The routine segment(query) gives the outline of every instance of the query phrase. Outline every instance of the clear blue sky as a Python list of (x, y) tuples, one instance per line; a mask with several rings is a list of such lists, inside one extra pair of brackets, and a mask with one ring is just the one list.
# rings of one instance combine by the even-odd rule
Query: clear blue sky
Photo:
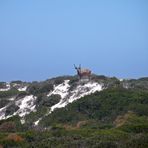
[(0, 81), (23, 80), (29, 81), (38, 80), (42, 80), (61, 75), (74, 75), (75, 71), (73, 67), (74, 62), (77, 66), (80, 62), (82, 66), (90, 68), (95, 73), (100, 75), (114, 76), (122, 78), (136, 78), (146, 76), (148, 76), (148, 0), (23, 0), (0, 0)]

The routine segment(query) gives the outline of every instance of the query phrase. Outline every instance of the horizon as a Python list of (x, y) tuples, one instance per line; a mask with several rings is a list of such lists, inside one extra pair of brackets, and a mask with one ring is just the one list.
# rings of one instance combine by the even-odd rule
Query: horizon
[[(52, 79), (62, 77), (73, 77), (78, 75), (76, 74), (74, 75), (59, 75), (51, 77), (45, 78), (41, 80), (33, 80), (29, 81), (25, 80), (17, 79), (6, 81), (0, 81), (1, 82), (10, 83), (16, 81), (20, 81), (29, 83), (36, 82), (40, 82)], [(143, 78), (148, 78), (148, 76), (134, 78), (130, 77), (132, 78), (124, 78), (113, 76), (102, 75), (98, 75), (94, 73), (91, 74), (93, 75), (100, 76), (104, 76), (110, 78), (117, 78), (119, 80), (134, 80), (132, 79), (137, 80)]]
[(78, 1), (79, 0), (71, 1), (66, 0), (44, 1), (36, 0), (28, 1), (30, 0), (22, 1), (17, 0), (11, 1), (2, 1), (0, 3), (0, 50), (1, 54), (0, 63), (0, 81), (8, 82), (18, 80), (30, 82), (33, 81), (41, 81), (50, 78), (67, 75), (75, 75), (76, 73), (73, 64), (79, 65), (80, 63), (84, 67), (91, 69), (94, 74), (127, 79), (131, 78), (135, 79), (143, 77), (148, 77), (148, 70), (147, 66), (148, 60), (148, 8), (148, 0), (130, 0), (132, 1), (125, 0), (121, 1), (115, 0), (111, 1), (107, 0), (99, 0), (90, 1), (86, 0)]

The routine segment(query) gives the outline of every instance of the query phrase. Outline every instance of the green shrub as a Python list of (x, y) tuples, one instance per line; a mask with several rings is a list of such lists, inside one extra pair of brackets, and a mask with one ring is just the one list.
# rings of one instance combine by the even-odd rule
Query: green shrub
[(12, 97), (19, 94), (19, 91), (15, 89), (10, 89), (12, 90), (4, 91), (0, 91), (0, 98)]
[(35, 82), (31, 84), (30, 84), (28, 88), (27, 87), (27, 91), (31, 94), (38, 95), (36, 94), (46, 93), (52, 90), (53, 90), (53, 85), (49, 83), (45, 82), (40, 83), (36, 82)]

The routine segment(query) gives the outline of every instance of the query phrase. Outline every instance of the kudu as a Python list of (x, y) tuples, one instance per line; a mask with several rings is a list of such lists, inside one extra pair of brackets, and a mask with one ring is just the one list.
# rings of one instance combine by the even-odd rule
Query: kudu
[(78, 66), (80, 67), (76, 67), (74, 63), (74, 66), (77, 71), (77, 73), (80, 78), (80, 79), (84, 77), (88, 77), (90, 79), (91, 74), (91, 70), (87, 69), (81, 68), (81, 65)]

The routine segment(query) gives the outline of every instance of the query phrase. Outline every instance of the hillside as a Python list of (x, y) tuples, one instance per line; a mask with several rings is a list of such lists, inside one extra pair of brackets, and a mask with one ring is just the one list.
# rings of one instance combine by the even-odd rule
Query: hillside
[[(127, 80), (120, 80), (116, 77), (111, 78), (103, 76), (93, 75), (91, 80), (80, 80), (75, 76), (66, 76), (49, 79), (41, 82), (30, 82), (14, 81), (9, 83), (3, 82), (0, 83), (0, 132), (1, 130), (0, 139), (0, 143), (2, 146), (9, 147), (13, 146), (18, 147), (28, 147), (32, 146), (37, 147), (41, 147), (46, 144), (49, 147), (69, 147), (70, 145), (73, 147), (138, 147), (147, 147), (148, 139), (148, 78), (133, 79)], [(14, 139), (18, 136), (21, 140), (18, 142)]]

